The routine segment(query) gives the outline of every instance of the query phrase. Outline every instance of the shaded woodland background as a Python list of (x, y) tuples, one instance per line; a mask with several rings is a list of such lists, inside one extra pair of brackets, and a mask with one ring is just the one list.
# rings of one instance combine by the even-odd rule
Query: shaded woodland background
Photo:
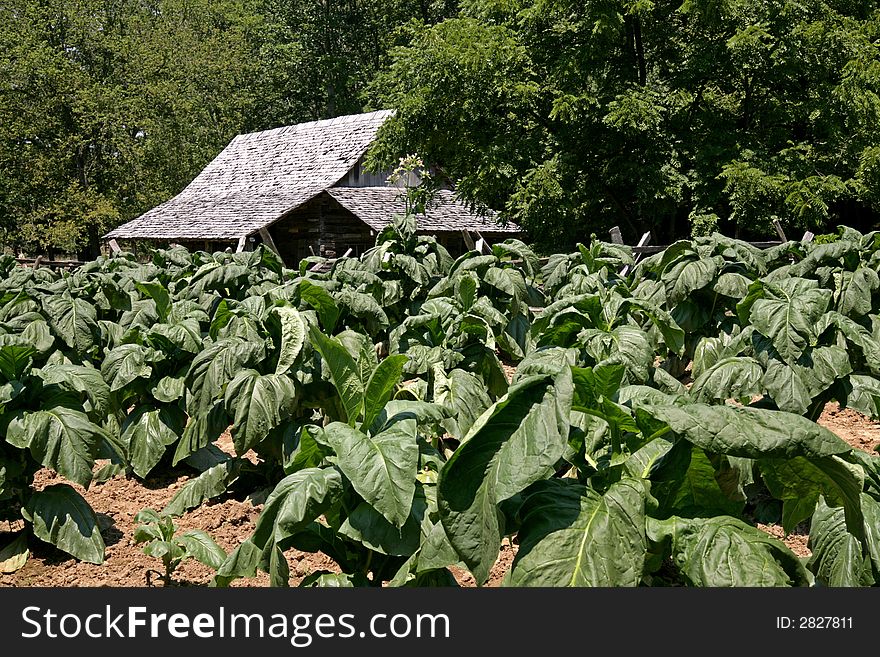
[(10, 252), (96, 255), (102, 233), (178, 193), (236, 134), (379, 108), (397, 108), (397, 117), (384, 128), (371, 160), (378, 169), (412, 152), (441, 167), (465, 198), (523, 224), (538, 249), (561, 250), (619, 224), (629, 242), (651, 229), (657, 242), (716, 230), (742, 238), (772, 238), (771, 222), (778, 218), (793, 234), (806, 229), (822, 234), (842, 223), (863, 230), (877, 227), (880, 198), (880, 11), (874, 0), (434, 0), (41, 0), (7, 0), (0, 7), (0, 232), (3, 246)]

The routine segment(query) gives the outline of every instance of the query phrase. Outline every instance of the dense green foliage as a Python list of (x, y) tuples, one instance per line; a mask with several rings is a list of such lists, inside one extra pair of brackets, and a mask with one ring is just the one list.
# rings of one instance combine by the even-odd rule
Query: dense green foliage
[(648, 228), (660, 242), (713, 230), (767, 240), (775, 217), (794, 232), (860, 222), (866, 229), (877, 222), (880, 100), (880, 16), (876, 2), (840, 0), (615, 0), (602, 2), (562, 0), (471, 0), (463, 2), (460, 16), (434, 26), (412, 26), (409, 44), (393, 50), (391, 63), (377, 77), (370, 91), (374, 104), (399, 108), (376, 159), (389, 162), (401, 152), (416, 152), (445, 168), (467, 197), (499, 209), (528, 228), (531, 238), (558, 249), (617, 223), (633, 243)]
[(81, 253), (89, 259), (98, 254), (100, 235), (177, 194), (236, 134), (361, 111), (360, 91), (372, 77), (393, 39), (394, 28), (414, 17), (427, 21), (439, 20), (452, 10), (442, 2), (421, 2), (419, 7), (400, 0), (314, 1), (238, 0), (173, 0), (105, 2), (11, 0), (0, 5), (0, 240), (6, 249), (31, 253)]
[(238, 133), (377, 108), (398, 109), (373, 157), (383, 168), (414, 152), (441, 168), (467, 200), (499, 210), (528, 229), (530, 240), (542, 248), (570, 248), (617, 223), (631, 244), (649, 228), (656, 244), (717, 231), (743, 238), (768, 239), (775, 217), (796, 237), (806, 228), (822, 234), (840, 222), (867, 231), (876, 225), (880, 183), (880, 145), (875, 127), (880, 121), (880, 14), (875, 0), (622, 0), (579, 2), (568, 0), (276, 0), (69, 2), (12, 0), (0, 6), (0, 227), (4, 248), (16, 252), (97, 255), (100, 235), (176, 194)]
[[(236, 254), (160, 250), (145, 264), (127, 255), (98, 259), (72, 273), (20, 267), (3, 258), (0, 290), (0, 500), (4, 517), (26, 519), (26, 531), (0, 552), (5, 568), (21, 567), (31, 534), (81, 559), (100, 563), (104, 550), (95, 515), (81, 496), (66, 483), (33, 490), (33, 475), (42, 465), (83, 486), (115, 476), (145, 477), (173, 464), (192, 469), (194, 475), (161, 513), (146, 511), (136, 537), (165, 562), (167, 578), (180, 558), (195, 557), (217, 568), (216, 586), (266, 570), (274, 585), (288, 585), (287, 548), (323, 553), (338, 563), (341, 574), (317, 572), (304, 579), (305, 586), (456, 585), (449, 566), (465, 567), (484, 584), (506, 536), (520, 546), (505, 583), (524, 586), (747, 585), (868, 585), (880, 582), (877, 523), (880, 512), (880, 457), (855, 450), (813, 420), (829, 400), (880, 419), (880, 234), (843, 229), (838, 240), (825, 244), (791, 242), (763, 251), (717, 234), (680, 242), (636, 264), (628, 247), (595, 241), (541, 263), (524, 243), (510, 240), (454, 260), (433, 238), (416, 235), (413, 217), (398, 218), (362, 256), (289, 271), (266, 249)], [(266, 499), (253, 534), (224, 559), (205, 536), (175, 536), (172, 518), (219, 496), (255, 496)], [(784, 544), (754, 527), (757, 521), (809, 527), (812, 558), (800, 561)], [(213, 443), (230, 425), (235, 454), (221, 452)], [(510, 381), (502, 362), (517, 368)]]

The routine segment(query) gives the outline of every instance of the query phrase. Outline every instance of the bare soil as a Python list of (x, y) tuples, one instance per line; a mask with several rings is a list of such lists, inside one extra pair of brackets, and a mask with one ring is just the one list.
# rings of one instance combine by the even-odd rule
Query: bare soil
[[(99, 566), (80, 562), (48, 545), (33, 540), (31, 557), (22, 569), (12, 574), (0, 575), (0, 586), (26, 587), (119, 586), (131, 587), (162, 586), (156, 570), (162, 568), (159, 560), (142, 554), (142, 546), (134, 544), (135, 515), (144, 508), (162, 509), (193, 473), (179, 467), (142, 481), (129, 477), (119, 476), (86, 489), (74, 485), (98, 514), (101, 532), (107, 547), (105, 563)], [(251, 534), (262, 507), (247, 500), (227, 498), (209, 502), (177, 519), (179, 529), (201, 529), (207, 531), (224, 550), (231, 551)], [(840, 411), (835, 404), (829, 404), (818, 421), (854, 447), (874, 453), (880, 441), (880, 424), (850, 410)], [(291, 585), (296, 585), (307, 575), (320, 570), (339, 572), (336, 564), (324, 555), (289, 550), (286, 554), (290, 565)], [(189, 559), (181, 564), (175, 573), (175, 586), (206, 586), (214, 575), (211, 569)], [(763, 530), (783, 540), (799, 556), (809, 556), (805, 531), (801, 528), (785, 538), (781, 527), (774, 525), (757, 525)], [(487, 585), (498, 586), (509, 569), (517, 548), (505, 540)], [(40, 470), (34, 484), (38, 488), (63, 480), (49, 470)], [(268, 586), (268, 575), (260, 573), (254, 578), (234, 581), (232, 586)], [(0, 523), (0, 545), (7, 544), (20, 524)], [(470, 573), (454, 568), (453, 573), (461, 586), (476, 586)], [(227, 432), (217, 443), (221, 449), (231, 449), (231, 439)]]
[[(97, 514), (102, 536), (106, 545), (105, 562), (101, 565), (80, 562), (54, 547), (35, 540), (31, 542), (31, 556), (23, 568), (13, 574), (0, 574), (0, 587), (130, 587), (163, 586), (160, 576), (162, 565), (159, 559), (147, 556), (134, 541), (135, 515), (144, 508), (161, 510), (194, 474), (188, 469), (176, 468), (141, 482), (133, 477), (117, 476), (104, 483), (94, 484), (87, 489), (67, 481), (52, 471), (43, 468), (35, 476), (34, 487), (39, 490), (53, 483), (69, 483), (87, 500)], [(203, 529), (228, 553), (250, 536), (262, 509), (262, 504), (253, 504), (250, 500), (220, 499), (206, 503), (174, 520), (178, 530)], [(290, 582), (294, 587), (307, 576), (318, 571), (340, 572), (338, 565), (323, 553), (306, 553), (292, 549), (285, 552), (290, 568)], [(207, 586), (215, 573), (212, 569), (190, 558), (181, 563), (175, 571), (173, 579), (174, 586)], [(513, 559), (510, 544), (505, 544), (487, 585), (498, 587)], [(259, 572), (255, 578), (235, 580), (230, 586), (269, 586), (267, 573)], [(0, 523), (0, 546), (6, 545), (22, 523)], [(453, 574), (462, 586), (476, 586), (470, 573), (454, 567)], [(232, 451), (232, 441), (228, 431), (215, 443), (225, 451)], [(96, 471), (105, 463), (96, 464)]]

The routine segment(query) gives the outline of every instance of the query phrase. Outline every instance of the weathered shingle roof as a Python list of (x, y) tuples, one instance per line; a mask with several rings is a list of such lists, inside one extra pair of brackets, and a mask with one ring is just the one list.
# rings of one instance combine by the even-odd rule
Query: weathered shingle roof
[(278, 219), (281, 215), (319, 193), (342, 178), (366, 151), (381, 125), (394, 111), (379, 111), (306, 123), (238, 136), (177, 196), (107, 234), (105, 238), (182, 239), (233, 239), (250, 234)]
[[(254, 233), (325, 190), (342, 205), (374, 229), (379, 230), (388, 225), (394, 212), (404, 212), (404, 203), (397, 188), (379, 187), (334, 187), (351, 169), (368, 149), (382, 123), (394, 113), (387, 110), (306, 123), (238, 136), (177, 196), (108, 233), (104, 238), (174, 240), (234, 240)], [(426, 214), (419, 218), (419, 229), (431, 231), (479, 230), (497, 232), (519, 232), (520, 228), (512, 223), (502, 226), (491, 217), (481, 218), (455, 199), (453, 192), (441, 190)]]
[[(520, 227), (510, 222), (505, 225), (498, 223), (493, 214), (487, 217), (479, 217), (463, 203), (456, 200), (454, 192), (439, 189), (423, 215), (417, 215), (418, 229), (438, 232), (467, 230), (474, 231), (517, 233), (521, 231)], [(389, 224), (394, 213), (402, 214), (406, 209), (401, 189), (390, 187), (334, 187), (326, 190), (328, 194), (348, 210), (375, 230), (380, 231)]]

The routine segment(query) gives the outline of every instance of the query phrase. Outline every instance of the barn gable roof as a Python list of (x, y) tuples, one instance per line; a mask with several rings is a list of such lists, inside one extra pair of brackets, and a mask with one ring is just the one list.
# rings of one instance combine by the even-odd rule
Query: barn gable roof
[[(397, 188), (349, 188), (335, 187), (367, 151), (382, 123), (394, 114), (392, 109), (294, 125), (238, 136), (178, 195), (105, 235), (106, 239), (209, 240), (236, 240), (265, 228), (310, 199), (325, 191), (370, 226), (378, 229), (388, 224), (393, 213), (405, 209)], [(511, 223), (502, 229), (491, 220), (478, 217), (453, 198), (452, 192), (441, 192), (437, 203), (418, 224), (421, 230), (488, 230), (518, 233), (519, 227)]]

